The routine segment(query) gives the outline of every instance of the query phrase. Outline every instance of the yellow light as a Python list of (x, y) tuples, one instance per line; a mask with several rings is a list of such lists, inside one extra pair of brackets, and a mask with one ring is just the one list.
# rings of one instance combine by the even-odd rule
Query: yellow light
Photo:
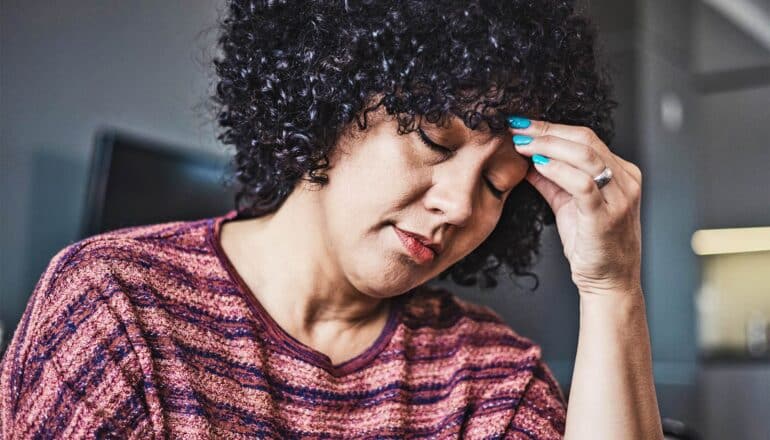
[(694, 233), (691, 239), (691, 245), (694, 252), (698, 255), (707, 255), (752, 252), (770, 251), (770, 227), (753, 227), (751, 228), (739, 228), (717, 229), (699, 230)]

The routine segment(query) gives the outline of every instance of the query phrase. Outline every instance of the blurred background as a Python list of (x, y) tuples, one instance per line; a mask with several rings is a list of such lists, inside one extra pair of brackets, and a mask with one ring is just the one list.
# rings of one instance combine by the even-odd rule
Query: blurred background
[[(580, 3), (599, 27), (601, 56), (614, 79), (617, 102), (615, 152), (643, 168), (644, 283), (652, 342), (656, 385), (662, 416), (685, 424), (706, 439), (770, 439), (770, 150), (767, 146), (770, 135), (770, 0), (593, 0)], [(233, 207), (221, 183), (227, 153), (216, 140), (212, 114), (204, 107), (213, 82), (210, 64), (222, 1), (72, 0), (64, 2), (1, 0), (0, 5), (0, 315), (3, 347), (9, 341), (35, 284), (52, 256), (60, 249), (88, 235), (124, 225), (218, 215)], [(507, 282), (489, 293), (449, 286), (463, 297), (492, 306), (521, 334), (541, 343), (546, 360), (568, 392), (577, 340), (579, 303), (554, 229), (548, 229), (538, 270), (542, 286), (535, 292)]]

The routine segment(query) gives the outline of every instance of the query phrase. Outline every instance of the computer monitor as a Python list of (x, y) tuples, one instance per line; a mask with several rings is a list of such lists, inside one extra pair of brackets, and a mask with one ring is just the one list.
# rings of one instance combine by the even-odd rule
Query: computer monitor
[(124, 227), (180, 220), (193, 220), (222, 214), (234, 208), (235, 189), (225, 184), (229, 157), (187, 149), (112, 128), (105, 128), (96, 133), (80, 235), (81, 239), (99, 233)]

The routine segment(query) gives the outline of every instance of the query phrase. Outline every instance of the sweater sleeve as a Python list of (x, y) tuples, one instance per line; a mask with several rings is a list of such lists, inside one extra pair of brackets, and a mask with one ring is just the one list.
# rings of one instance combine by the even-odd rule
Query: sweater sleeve
[(566, 402), (563, 394), (556, 380), (550, 370), (544, 362), (539, 361), (520, 401), (505, 438), (513, 440), (543, 440), (562, 439), (564, 434), (566, 421)]
[(65, 247), (52, 258), (36, 285), (10, 343), (0, 361), (0, 439), (49, 438), (149, 438), (153, 429), (147, 411), (142, 370), (123, 311), (129, 306), (127, 297), (110, 273), (109, 252), (86, 241), (81, 241)]

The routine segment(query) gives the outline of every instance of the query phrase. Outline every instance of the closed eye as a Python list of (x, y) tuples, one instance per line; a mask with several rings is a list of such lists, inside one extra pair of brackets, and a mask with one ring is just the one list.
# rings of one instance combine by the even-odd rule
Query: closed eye
[[(448, 148), (438, 144), (433, 141), (429, 138), (427, 136), (421, 128), (416, 129), (419, 133), (420, 141), (431, 149), (440, 153), (446, 158), (453, 156), (454, 151)], [(502, 200), (505, 191), (496, 188), (486, 177), (484, 178), (486, 185), (495, 198)]]
[(453, 150), (440, 145), (434, 142), (430, 139), (427, 136), (421, 128), (418, 128), (418, 131), (421, 141), (430, 148), (448, 157), (452, 155)]

